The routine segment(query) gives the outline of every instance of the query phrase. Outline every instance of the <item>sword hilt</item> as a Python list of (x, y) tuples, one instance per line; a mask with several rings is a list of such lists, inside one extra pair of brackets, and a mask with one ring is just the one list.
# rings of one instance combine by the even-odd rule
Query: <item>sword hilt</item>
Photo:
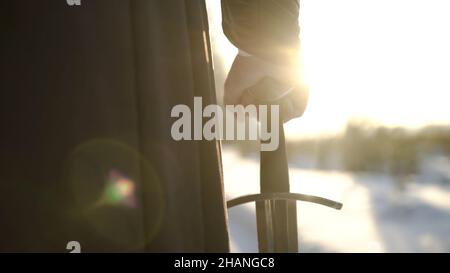
[(273, 79), (266, 77), (244, 92), (247, 100), (259, 105), (279, 105), (280, 113), (279, 128), (270, 128), (270, 115), (267, 119), (268, 130), (279, 129), (279, 144), (278, 149), (271, 151), (261, 151), (260, 166), (260, 187), (261, 193), (248, 195), (229, 200), (226, 204), (228, 208), (250, 202), (255, 202), (256, 210), (259, 248), (260, 252), (298, 252), (297, 217), (296, 201), (303, 201), (315, 203), (330, 207), (338, 210), (342, 208), (342, 203), (316, 196), (290, 192), (289, 179), (289, 173), (283, 123), (291, 118), (301, 116), (305, 110), (308, 98), (307, 90), (299, 89), (286, 87)]

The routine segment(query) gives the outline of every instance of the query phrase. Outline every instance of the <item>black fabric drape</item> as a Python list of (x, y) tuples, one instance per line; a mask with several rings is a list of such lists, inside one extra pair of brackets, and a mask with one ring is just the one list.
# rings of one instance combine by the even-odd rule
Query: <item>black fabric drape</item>
[[(204, 104), (214, 103), (215, 99), (205, 6), (203, 1), (99, 0), (82, 1), (82, 5), (69, 7), (63, 0), (7, 0), (0, 3), (1, 40), (0, 49), (0, 251), (64, 251), (68, 241), (80, 241), (83, 251), (228, 251), (228, 240), (222, 183), (219, 143), (202, 141), (175, 142), (170, 135), (171, 124), (170, 109), (177, 104), (193, 105), (193, 96), (202, 96)], [(116, 189), (113, 185), (124, 185), (128, 187)], [(123, 195), (121, 200), (111, 187)]]

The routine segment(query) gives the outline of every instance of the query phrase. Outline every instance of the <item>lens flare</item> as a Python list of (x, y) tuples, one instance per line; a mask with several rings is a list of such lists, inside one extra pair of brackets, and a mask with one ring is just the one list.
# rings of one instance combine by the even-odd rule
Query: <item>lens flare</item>
[(108, 176), (108, 181), (102, 197), (99, 203), (103, 204), (112, 205), (124, 205), (130, 207), (136, 207), (135, 194), (135, 183), (130, 179), (125, 176), (115, 169), (111, 169)]

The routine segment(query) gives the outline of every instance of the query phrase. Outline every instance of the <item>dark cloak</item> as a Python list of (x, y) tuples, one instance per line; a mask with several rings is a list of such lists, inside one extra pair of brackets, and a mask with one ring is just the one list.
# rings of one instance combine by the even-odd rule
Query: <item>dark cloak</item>
[(70, 6), (63, 0), (7, 0), (0, 3), (1, 50), (0, 81), (0, 251), (66, 251), (68, 241), (80, 241), (82, 251), (195, 251), (220, 252), (229, 251), (222, 181), (219, 143), (212, 141), (174, 141), (170, 134), (171, 124), (170, 111), (174, 105), (183, 104), (193, 107), (193, 96), (202, 96), (204, 104), (215, 103), (215, 96), (206, 11), (204, 1), (161, 1), (135, 0), (81, 1), (81, 6)]

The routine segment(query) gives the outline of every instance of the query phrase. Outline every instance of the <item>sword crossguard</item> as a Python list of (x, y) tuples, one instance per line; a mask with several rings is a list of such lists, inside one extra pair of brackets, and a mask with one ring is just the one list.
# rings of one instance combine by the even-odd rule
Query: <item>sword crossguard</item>
[(343, 204), (329, 199), (312, 195), (303, 194), (295, 193), (281, 192), (279, 193), (263, 193), (247, 195), (243, 196), (227, 201), (227, 207), (230, 208), (247, 203), (252, 202), (272, 200), (291, 200), (309, 202), (318, 204), (322, 205), (339, 210), (343, 207)]

